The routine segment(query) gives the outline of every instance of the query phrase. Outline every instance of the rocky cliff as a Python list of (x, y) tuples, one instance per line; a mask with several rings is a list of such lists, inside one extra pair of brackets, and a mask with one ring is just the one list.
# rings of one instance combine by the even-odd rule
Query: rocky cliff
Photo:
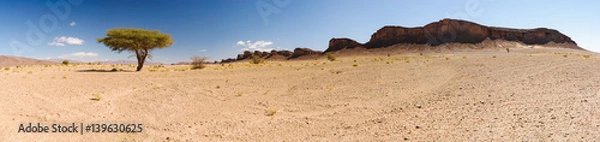
[(221, 63), (225, 63), (243, 60), (251, 59), (253, 55), (254, 56), (257, 56), (263, 59), (270, 60), (286, 60), (299, 58), (305, 56), (317, 56), (322, 54), (323, 52), (319, 51), (315, 51), (309, 48), (297, 48), (292, 52), (293, 51), (284, 50), (276, 51), (278, 50), (273, 50), (269, 52), (265, 52), (257, 51), (252, 52), (248, 51), (244, 51), (242, 54), (238, 54), (237, 58), (233, 58), (225, 59), (222, 60)]
[[(582, 49), (569, 37), (556, 30), (544, 28), (528, 29), (515, 29), (495, 27), (490, 27), (467, 21), (452, 19), (445, 19), (428, 24), (422, 27), (409, 28), (400, 26), (386, 26), (378, 30), (372, 35), (370, 40), (364, 44), (358, 42), (348, 38), (332, 38), (329, 42), (329, 46), (324, 52), (331, 52), (359, 47), (368, 49), (383, 48), (398, 44), (416, 44), (436, 46), (449, 43), (456, 43), (475, 44), (487, 46), (487, 44), (478, 44), (487, 41), (504, 41), (515, 42), (530, 45), (544, 45), (548, 44), (566, 48)], [(301, 59), (307, 59), (320, 56), (323, 52), (317, 51), (307, 48), (296, 48), (293, 52), (288, 50), (265, 52), (256, 51), (254, 52), (246, 51), (235, 58), (226, 59), (222, 60), (223, 63), (249, 59), (253, 56), (258, 56), (264, 59), (278, 60)], [(419, 48), (417, 45), (413, 47)]]
[[(329, 47), (325, 52), (330, 52), (340, 50), (345, 48), (364, 47), (368, 49), (386, 47), (401, 43), (418, 44), (428, 44), (434, 46), (447, 43), (479, 43), (487, 39), (494, 40), (502, 40), (520, 42), (530, 45), (539, 45), (551, 42), (558, 43), (576, 44), (572, 39), (556, 30), (544, 28), (530, 29), (514, 29), (494, 27), (489, 27), (463, 20), (448, 19), (444, 19), (437, 22), (431, 23), (421, 27), (410, 28), (399, 26), (386, 26), (375, 32), (367, 43), (361, 44), (353, 40), (345, 38), (335, 38), (330, 40)], [(576, 48), (580, 48), (576, 46), (569, 46)]]

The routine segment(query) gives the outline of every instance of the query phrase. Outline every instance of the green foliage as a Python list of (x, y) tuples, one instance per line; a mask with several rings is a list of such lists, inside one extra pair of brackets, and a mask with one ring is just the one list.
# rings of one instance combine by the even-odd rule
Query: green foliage
[(100, 94), (94, 93), (96, 94), (93, 94), (94, 99), (93, 97), (92, 100), (99, 101), (102, 99), (102, 95), (101, 97)]
[(354, 64), (351, 66), (356, 67), (358, 66), (358, 64)]
[(208, 58), (204, 57), (194, 56), (192, 58), (191, 56), (192, 64), (191, 62), (192, 66), (191, 70), (192, 69), (193, 70), (198, 69), (202, 69), (206, 67), (205, 64), (205, 60)]
[(328, 52), (326, 54), (328, 60), (333, 61), (337, 60), (336, 59), (336, 58), (332, 53)]
[(69, 61), (67, 60), (63, 60), (62, 63), (64, 65), (68, 65), (69, 63)]
[(146, 58), (151, 59), (150, 51), (157, 48), (159, 49), (164, 48), (170, 47), (174, 42), (169, 34), (164, 34), (157, 30), (149, 30), (133, 28), (116, 28), (107, 31), (106, 37), (97, 39), (97, 43), (102, 43), (113, 51), (119, 53), (123, 51), (133, 52), (138, 61), (138, 66), (136, 71), (140, 71), (142, 68)]
[(255, 64), (259, 64), (264, 62), (264, 61), (260, 56), (254, 55), (253, 55), (251, 59), (250, 63)]

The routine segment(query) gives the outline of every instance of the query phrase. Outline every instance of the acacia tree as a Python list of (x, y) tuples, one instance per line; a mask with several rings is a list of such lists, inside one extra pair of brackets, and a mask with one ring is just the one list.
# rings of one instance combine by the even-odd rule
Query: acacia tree
[(157, 48), (159, 49), (163, 48), (167, 48), (173, 44), (174, 42), (169, 34), (164, 34), (157, 30), (149, 30), (133, 28), (117, 28), (106, 31), (106, 37), (97, 39), (97, 43), (102, 43), (113, 51), (120, 53), (123, 51), (133, 52), (137, 58), (138, 62), (137, 71), (141, 70), (146, 59), (147, 58), (152, 59), (152, 56), (150, 55), (150, 51)]

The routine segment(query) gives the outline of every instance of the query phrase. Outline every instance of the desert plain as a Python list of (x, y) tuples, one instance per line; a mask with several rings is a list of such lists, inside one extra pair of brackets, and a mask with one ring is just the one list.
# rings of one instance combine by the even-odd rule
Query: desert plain
[[(106, 64), (34, 65), (4, 67), (0, 69), (0, 97), (0, 141), (599, 141), (600, 136), (600, 56), (596, 53), (580, 50), (556, 48), (513, 48), (508, 52), (503, 48), (497, 49), (463, 50), (436, 52), (393, 52), (347, 56), (339, 55), (334, 62), (324, 57), (304, 60), (280, 61), (267, 61), (261, 64), (251, 64), (246, 61), (223, 64), (212, 64), (201, 70), (190, 70), (190, 66), (145, 66), (141, 72), (135, 72), (134, 65), (110, 65)], [(82, 134), (30, 133), (18, 133), (19, 125), (28, 123), (57, 124), (85, 123), (126, 124), (143, 124), (143, 133), (86, 133)]]

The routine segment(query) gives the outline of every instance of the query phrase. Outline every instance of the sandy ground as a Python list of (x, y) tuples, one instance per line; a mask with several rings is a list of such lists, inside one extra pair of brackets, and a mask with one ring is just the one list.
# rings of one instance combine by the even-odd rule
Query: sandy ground
[[(563, 49), (513, 49), (509, 54), (504, 49), (500, 50), (417, 54), (401, 54), (342, 57), (332, 62), (324, 58), (316, 60), (269, 62), (259, 65), (251, 65), (246, 62), (210, 66), (203, 70), (186, 70), (187, 66), (145, 67), (143, 72), (111, 72), (85, 71), (90, 69), (102, 70), (119, 69), (134, 70), (134, 66), (124, 65), (28, 66), (16, 68), (0, 69), (1, 98), (0, 103), (0, 141), (240, 141), (433, 141), (599, 141), (600, 135), (600, 55), (584, 51)], [(46, 133), (18, 133), (19, 125), (29, 123), (47, 125), (72, 123), (143, 124), (143, 131), (139, 133), (92, 133), (88, 132), (72, 134)], [(98, 101), (91, 99), (97, 94), (102, 98)]]

